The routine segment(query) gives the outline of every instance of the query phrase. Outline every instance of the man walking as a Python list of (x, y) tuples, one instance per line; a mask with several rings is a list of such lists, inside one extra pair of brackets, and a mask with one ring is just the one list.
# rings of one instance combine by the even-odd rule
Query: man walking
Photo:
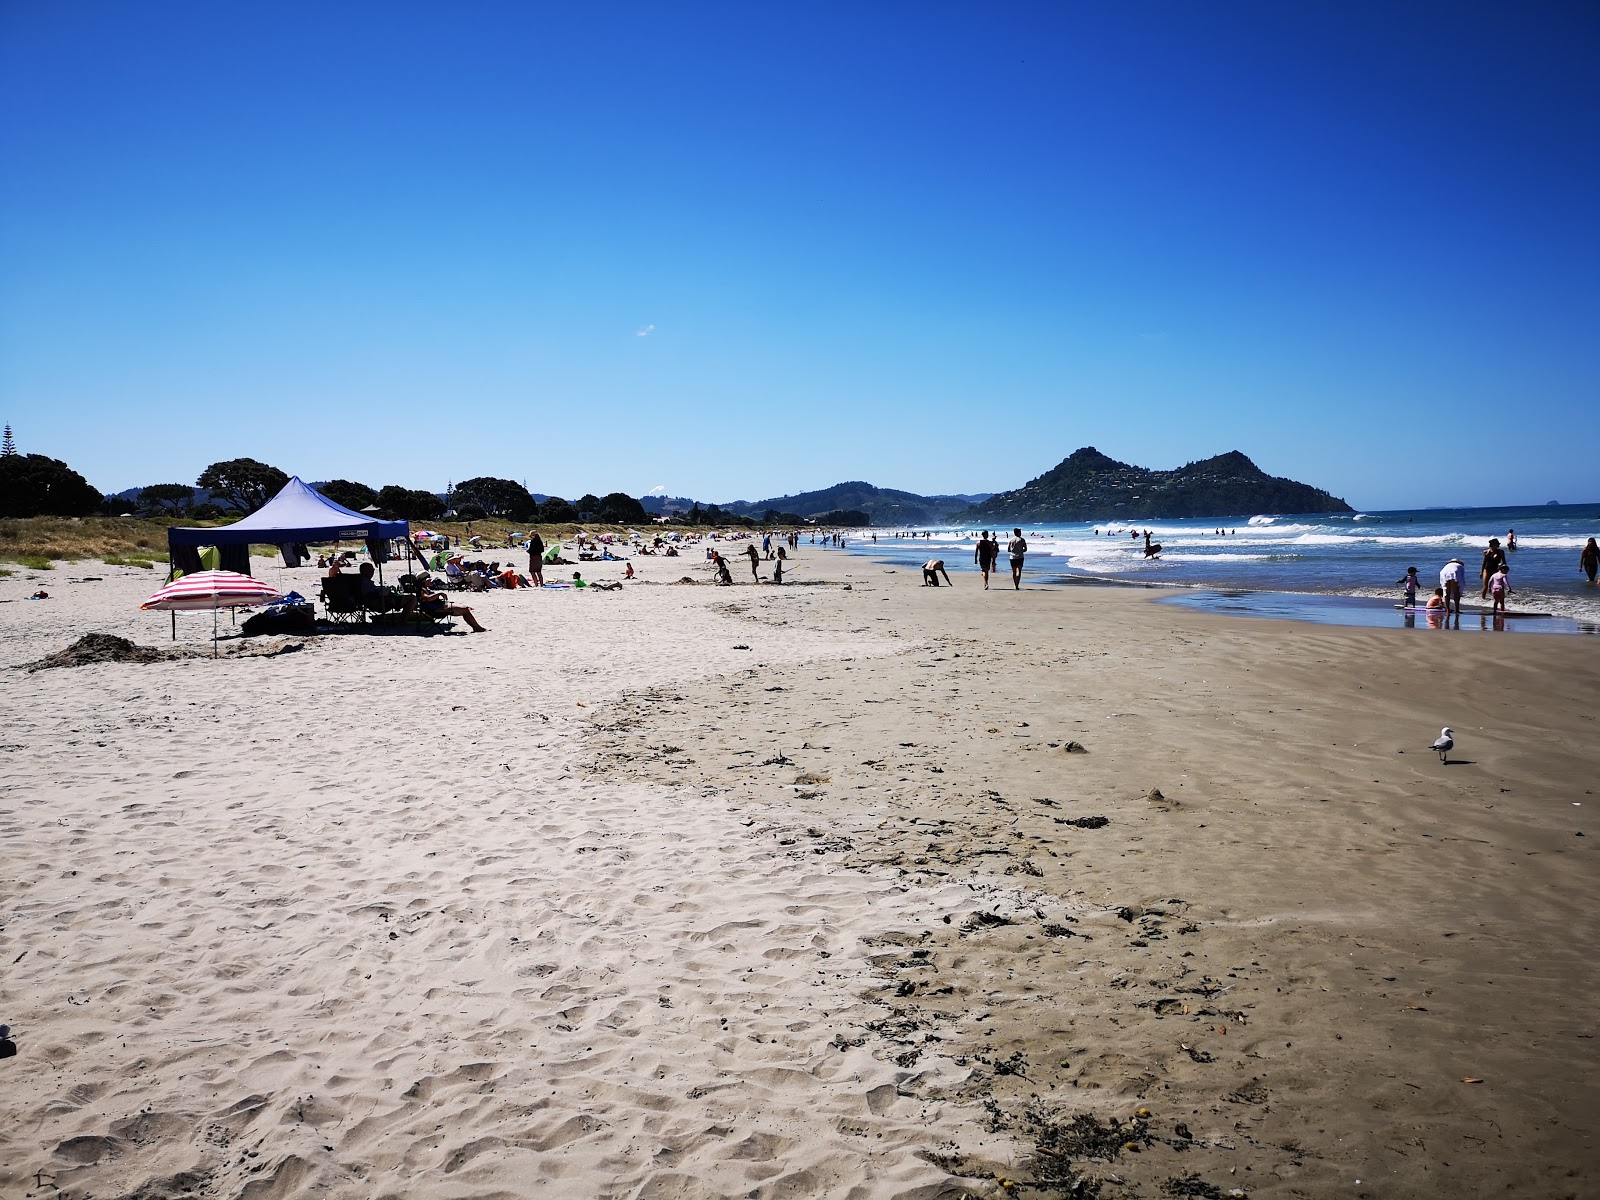
[(1013, 537), (1008, 544), (1008, 552), (1011, 566), (1014, 590), (1020, 590), (1020, 580), (1024, 563), (1024, 559), (1028, 548), (1020, 527), (1015, 527)]
[(975, 547), (974, 559), (982, 574), (984, 590), (989, 590), (990, 575), (995, 566), (999, 551), (998, 542), (992, 538), (989, 530), (983, 530), (982, 535)]

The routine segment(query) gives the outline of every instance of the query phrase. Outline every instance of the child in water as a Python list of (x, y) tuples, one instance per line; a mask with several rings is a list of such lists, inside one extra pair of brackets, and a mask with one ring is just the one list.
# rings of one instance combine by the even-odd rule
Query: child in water
[(1420, 584), (1417, 567), (1413, 566), (1408, 568), (1406, 575), (1396, 583), (1404, 586), (1404, 598), (1405, 607), (1413, 609), (1416, 605), (1416, 597)]
[(1490, 576), (1488, 587), (1492, 601), (1492, 613), (1502, 615), (1506, 612), (1506, 600), (1510, 590), (1506, 567), (1502, 564), (1496, 572)]

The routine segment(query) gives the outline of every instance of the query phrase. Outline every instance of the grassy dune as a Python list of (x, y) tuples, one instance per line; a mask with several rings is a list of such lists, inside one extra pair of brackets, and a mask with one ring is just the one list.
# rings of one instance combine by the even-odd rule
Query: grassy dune
[[(102, 560), (118, 565), (166, 564), (168, 526), (222, 526), (229, 523), (156, 518), (98, 517), (75, 518), (39, 517), (0, 520), (0, 562), (18, 563), (35, 570), (48, 570), (52, 561)], [(429, 529), (463, 539), (473, 533), (483, 537), (486, 549), (505, 547), (510, 531), (527, 532), (529, 526), (500, 521), (476, 521), (469, 524), (457, 522), (413, 522), (413, 529)], [(547, 543), (569, 539), (579, 527), (590, 533), (625, 532), (625, 527), (568, 524), (535, 526)], [(252, 553), (263, 557), (277, 554), (276, 546), (252, 545)]]

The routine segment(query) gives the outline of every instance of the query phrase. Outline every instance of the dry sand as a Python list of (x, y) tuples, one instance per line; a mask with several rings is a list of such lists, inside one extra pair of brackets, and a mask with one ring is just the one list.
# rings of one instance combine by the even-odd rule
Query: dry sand
[[(0, 1196), (1089, 1196), (1593, 1196), (1597, 1028), (1592, 807), (1600, 649), (1587, 639), (1447, 637), (1236, 620), (1177, 611), (1134, 591), (921, 589), (914, 575), (803, 547), (799, 576), (850, 580), (851, 589), (636, 586), (617, 594), (513, 593), (475, 598), (486, 636), (313, 638), (299, 654), (4, 672), (0, 756), (4, 980), (0, 1008), (20, 1053), (0, 1062)], [(160, 645), (166, 621), (135, 608), (160, 580), (138, 569), (75, 567), (42, 576), (52, 601), (20, 601), (39, 581), (0, 580), (8, 664), (34, 661), (95, 630)], [(1457, 730), (1460, 762), (1443, 767), (1425, 746), (1446, 722)], [(646, 580), (698, 573), (687, 560), (642, 560)], [(186, 643), (205, 646), (209, 617), (180, 617)], [(264, 571), (308, 593), (315, 573)]]

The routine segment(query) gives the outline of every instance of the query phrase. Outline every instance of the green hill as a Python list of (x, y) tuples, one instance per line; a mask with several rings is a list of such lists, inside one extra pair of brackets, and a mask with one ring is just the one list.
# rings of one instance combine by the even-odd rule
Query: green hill
[(847, 481), (825, 489), (756, 501), (735, 501), (721, 506), (724, 511), (759, 518), (769, 510), (809, 517), (842, 510), (868, 513), (874, 526), (883, 527), (935, 524), (962, 512), (974, 501), (986, 497), (955, 495), (923, 496), (908, 492), (878, 487), (862, 481)]
[(1108, 521), (1162, 518), (1234, 516), (1261, 513), (1293, 514), (1355, 511), (1344, 501), (1310, 485), (1267, 475), (1242, 453), (1234, 451), (1168, 471), (1152, 470), (1116, 461), (1088, 446), (1076, 451), (1056, 467), (1016, 490), (1000, 493), (966, 511), (963, 519), (970, 522)]

